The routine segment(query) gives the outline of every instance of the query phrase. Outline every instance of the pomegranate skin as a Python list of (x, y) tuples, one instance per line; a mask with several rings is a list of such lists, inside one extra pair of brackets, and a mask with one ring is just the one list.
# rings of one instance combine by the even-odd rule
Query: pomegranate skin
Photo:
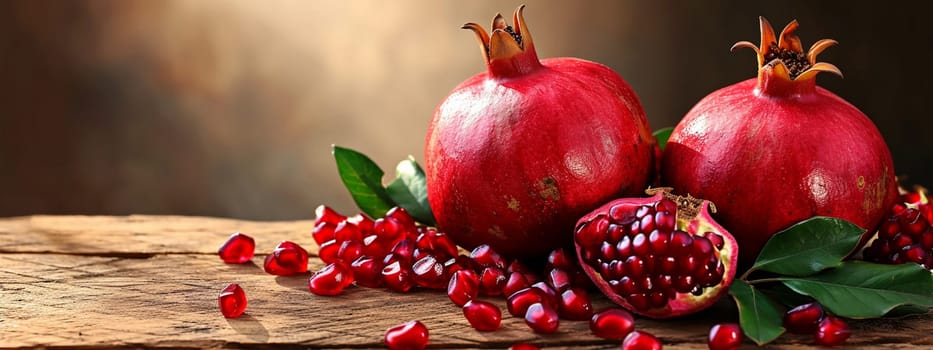
[[(576, 218), (612, 198), (639, 194), (648, 185), (653, 174), (655, 141), (637, 96), (628, 84), (608, 67), (589, 61), (572, 58), (547, 59), (539, 62), (519, 8), (516, 12), (516, 25), (522, 36), (525, 49), (499, 58), (491, 48), (487, 62), (488, 71), (475, 75), (457, 86), (437, 108), (428, 129), (425, 153), (428, 198), (440, 230), (446, 232), (456, 243), (469, 249), (487, 243), (501, 254), (511, 257), (541, 256), (556, 248), (569, 245)], [(496, 32), (491, 43), (496, 44)]]
[[(760, 67), (759, 76), (718, 90), (704, 98), (688, 112), (671, 134), (662, 158), (662, 183), (685, 193), (712, 201), (719, 210), (718, 221), (733, 234), (740, 246), (740, 262), (746, 267), (753, 263), (765, 242), (775, 233), (805, 219), (815, 216), (830, 216), (844, 219), (872, 232), (897, 197), (893, 163), (888, 148), (874, 124), (857, 108), (831, 92), (815, 85), (815, 74), (802, 73), (795, 80), (786, 80), (787, 69), (773, 62)], [(797, 22), (792, 22), (786, 37), (792, 37)], [(761, 42), (776, 42), (771, 32), (771, 38)]]

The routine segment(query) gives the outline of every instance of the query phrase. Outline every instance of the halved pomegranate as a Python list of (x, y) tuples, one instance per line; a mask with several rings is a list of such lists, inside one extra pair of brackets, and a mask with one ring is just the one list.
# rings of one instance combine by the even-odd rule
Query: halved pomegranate
[(683, 197), (672, 194), (669, 188), (647, 190), (653, 197), (618, 199), (608, 203), (581, 218), (577, 224), (574, 236), (578, 258), (583, 269), (600, 290), (614, 302), (638, 314), (654, 318), (668, 318), (692, 313), (708, 307), (726, 293), (735, 275), (738, 247), (734, 237), (710, 217), (710, 210), (716, 210), (710, 202), (689, 196)]

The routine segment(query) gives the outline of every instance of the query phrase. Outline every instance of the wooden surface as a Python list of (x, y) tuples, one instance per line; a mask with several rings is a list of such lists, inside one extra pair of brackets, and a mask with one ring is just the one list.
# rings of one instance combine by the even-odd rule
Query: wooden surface
[[(381, 348), (384, 329), (415, 318), (429, 327), (431, 348), (505, 348), (518, 341), (530, 342), (545, 348), (618, 349), (619, 344), (590, 336), (586, 322), (562, 321), (559, 334), (544, 336), (534, 335), (520, 319), (505, 316), (501, 330), (482, 334), (471, 329), (461, 313), (441, 291), (420, 291), (404, 294), (372, 289), (351, 287), (338, 297), (320, 297), (307, 292), (308, 275), (277, 277), (265, 274), (261, 268), (262, 256), (281, 240), (294, 240), (313, 252), (317, 249), (310, 237), (311, 221), (257, 222), (210, 218), (158, 216), (102, 217), (57, 216), (38, 216), (0, 219), (0, 348), (257, 348), (269, 344), (290, 348)], [(845, 348), (933, 349), (933, 313), (909, 318), (851, 322), (854, 334)], [(712, 324), (733, 318), (734, 311), (725, 302), (712, 310), (684, 319), (662, 322), (639, 318), (636, 326), (662, 338), (666, 349), (706, 349), (706, 333)], [(216, 248), (234, 231), (246, 232), (257, 240), (256, 264), (226, 265), (216, 256)], [(217, 294), (227, 283), (240, 283), (250, 300), (246, 314), (238, 319), (223, 319), (217, 307)], [(767, 348), (784, 349), (813, 348), (808, 337), (785, 335)], [(603, 307), (609, 303), (599, 296), (595, 302)], [(322, 264), (312, 257), (312, 271)], [(489, 298), (504, 308), (503, 298)], [(756, 348), (748, 341), (743, 348)]]

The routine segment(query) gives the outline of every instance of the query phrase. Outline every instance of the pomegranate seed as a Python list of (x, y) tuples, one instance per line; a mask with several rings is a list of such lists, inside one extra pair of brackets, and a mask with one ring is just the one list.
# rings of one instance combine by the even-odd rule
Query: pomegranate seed
[(531, 270), (519, 260), (513, 260), (509, 265), (506, 270), (506, 272), (511, 273), (518, 272), (524, 274), (531, 273)]
[(363, 236), (367, 235), (372, 233), (374, 224), (373, 220), (361, 213), (359, 213), (346, 219), (346, 222), (354, 224), (358, 229)]
[(480, 284), (480, 293), (489, 296), (501, 295), (507, 281), (507, 279), (504, 270), (496, 267), (487, 267), (482, 270), (479, 278)]
[(410, 274), (410, 267), (404, 261), (393, 261), (386, 265), (381, 272), (383, 280), (383, 284), (390, 290), (403, 293), (408, 291), (412, 288), (414, 283), (411, 279)]
[(415, 225), (414, 219), (410, 215), (406, 210), (400, 207), (392, 207), (385, 215), (385, 217), (393, 219), (398, 222), (401, 226), (409, 228), (414, 229)]
[(715, 324), (710, 330), (708, 341), (709, 350), (734, 350), (739, 348), (742, 342), (743, 334), (738, 324), (732, 323), (726, 323), (722, 324)]
[(418, 350), (426, 348), (429, 341), (429, 333), (427, 327), (419, 321), (412, 321), (389, 328), (386, 332), (384, 338), (385, 345), (392, 350)]
[(599, 216), (592, 221), (585, 224), (582, 227), (578, 228), (575, 234), (575, 240), (583, 247), (590, 249), (596, 248), (606, 240), (605, 233), (607, 231), (609, 224), (609, 220), (605, 215)]
[(556, 308), (559, 303), (560, 298), (559, 294), (546, 283), (544, 282), (537, 282), (532, 284), (532, 288), (535, 288), (540, 290), (545, 293), (543, 294), (546, 299), (545, 301), (550, 305)]
[(559, 315), (563, 318), (570, 320), (587, 320), (591, 318), (593, 314), (593, 307), (590, 298), (585, 290), (577, 288), (571, 288), (564, 291), (561, 295), (561, 301), (559, 307)]
[(337, 225), (326, 222), (317, 223), (312, 231), (312, 237), (318, 245), (320, 245), (330, 240), (334, 240), (334, 231)]
[(448, 283), (447, 292), (448, 296), (453, 303), (458, 306), (464, 306), (467, 302), (476, 298), (479, 290), (479, 278), (473, 270), (464, 269), (454, 272)]
[(382, 286), (382, 277), (381, 272), (384, 267), (382, 264), (381, 260), (377, 260), (367, 256), (362, 256), (351, 263), (350, 268), (356, 284), (364, 287), (375, 288)]
[(470, 256), (475, 262), (484, 267), (496, 267), (500, 269), (505, 269), (507, 265), (504, 259), (488, 245), (484, 244), (478, 246), (472, 250)]
[(507, 349), (510, 350), (539, 350), (539, 347), (536, 346), (532, 344), (524, 343), (516, 343), (518, 344), (514, 344)]
[(811, 334), (816, 331), (818, 326), (824, 317), (824, 311), (822, 307), (819, 303), (813, 302), (798, 306), (786, 312), (783, 321), (783, 325), (789, 332), (799, 334)]
[(361, 231), (358, 226), (350, 222), (345, 220), (337, 224), (334, 230), (334, 238), (337, 242), (354, 241), (361, 241), (363, 236)]
[(662, 350), (662, 344), (659, 339), (647, 332), (635, 331), (631, 331), (625, 338), (622, 344), (621, 350)]
[(290, 275), (307, 272), (308, 262), (308, 252), (298, 245), (289, 241), (283, 241), (277, 246), (271, 254), (266, 256), (264, 263), (264, 268), (265, 272), (275, 275)]
[(557, 312), (551, 307), (541, 303), (534, 303), (529, 306), (524, 317), (526, 324), (536, 333), (548, 334), (557, 332), (559, 324), (559, 318)]
[(340, 261), (339, 252), (342, 243), (339, 243), (335, 240), (329, 240), (319, 246), (318, 255), (321, 261), (327, 264)]
[(238, 232), (231, 235), (222, 245), (218, 251), (219, 256), (225, 263), (234, 264), (242, 264), (250, 261), (254, 255), (255, 245), (254, 239), (247, 235)]
[(630, 313), (624, 310), (616, 308), (611, 308), (599, 312), (591, 316), (589, 325), (591, 332), (595, 335), (601, 338), (613, 340), (623, 340), (634, 328), (634, 318)]
[(391, 253), (392, 253), (400, 260), (410, 263), (413, 257), (416, 246), (414, 241), (406, 238), (401, 240), (391, 249)]
[(844, 344), (851, 334), (851, 331), (847, 323), (842, 319), (829, 315), (828, 315), (820, 322), (815, 335), (815, 339), (817, 344), (825, 346), (834, 346)]
[(477, 300), (471, 300), (466, 303), (462, 309), (464, 315), (474, 329), (478, 331), (494, 331), (499, 329), (501, 321), (501, 312), (498, 306), (488, 302)]
[(351, 262), (362, 256), (363, 256), (363, 244), (359, 241), (348, 240), (342, 242), (338, 250), (338, 259), (342, 262)]
[(528, 288), (530, 285), (527, 280), (524, 274), (520, 272), (511, 272), (508, 279), (505, 284), (502, 290), (505, 296), (510, 296), (516, 292), (523, 289)]
[(548, 255), (547, 262), (545, 269), (551, 269), (555, 268), (564, 270), (566, 271), (576, 269), (575, 255), (572, 254), (565, 249), (560, 248), (554, 250)]
[(389, 243), (385, 246), (394, 246), (402, 237), (403, 232), (400, 224), (394, 218), (379, 218), (374, 221), (373, 228), (373, 233), (379, 237), (384, 242)]
[(332, 209), (323, 205), (319, 205), (315, 210), (316, 218), (314, 222), (316, 226), (321, 223), (327, 223), (336, 226), (340, 222), (346, 219), (346, 217), (338, 213)]
[(571, 286), (570, 276), (565, 271), (558, 268), (554, 268), (548, 271), (547, 278), (547, 282), (553, 289), (557, 291), (561, 291), (565, 290)]
[(636, 213), (641, 207), (638, 205), (627, 203), (623, 203), (612, 206), (609, 211), (609, 215), (613, 221), (621, 223), (628, 223), (632, 222), (636, 220)]
[(247, 299), (244, 291), (237, 283), (233, 283), (226, 286), (220, 293), (218, 298), (220, 311), (225, 318), (237, 318), (243, 314), (247, 306)]
[(333, 263), (326, 266), (322, 269), (311, 276), (309, 280), (309, 288), (312, 293), (319, 295), (331, 296), (340, 294), (344, 288), (350, 285), (353, 281), (353, 277), (352, 272), (348, 266), (342, 263)]
[(556, 307), (560, 304), (553, 304), (551, 300), (547, 294), (539, 289), (535, 288), (528, 288), (519, 291), (510, 296), (507, 300), (507, 309), (510, 314), (516, 317), (523, 317), (527, 311), (529, 306), (535, 303), (545, 303), (552, 307)]
[(443, 289), (448, 283), (443, 264), (439, 262), (432, 255), (427, 255), (416, 261), (412, 266), (412, 280), (419, 286), (432, 289)]

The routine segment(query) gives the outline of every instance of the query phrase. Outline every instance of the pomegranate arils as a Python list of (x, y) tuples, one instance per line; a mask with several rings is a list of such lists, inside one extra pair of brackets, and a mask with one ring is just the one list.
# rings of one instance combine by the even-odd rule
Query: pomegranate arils
[(475, 299), (479, 291), (479, 278), (473, 270), (466, 269), (465, 269), (454, 272), (448, 283), (447, 292), (449, 298), (454, 304), (461, 307), (471, 300)]
[(247, 299), (244, 291), (237, 283), (232, 283), (225, 287), (219, 294), (218, 301), (220, 310), (224, 317), (229, 318), (237, 318), (243, 314), (247, 306)]
[(480, 293), (490, 296), (501, 295), (507, 280), (504, 270), (496, 267), (487, 267), (482, 270), (479, 277), (480, 285)]
[(315, 210), (316, 217), (314, 222), (315, 226), (316, 226), (322, 223), (325, 223), (336, 226), (340, 222), (346, 219), (346, 217), (337, 213), (337, 212), (330, 208), (323, 205), (319, 205)]
[(545, 269), (553, 269), (555, 268), (565, 270), (570, 270), (575, 268), (576, 264), (576, 258), (568, 251), (562, 248), (560, 248), (552, 251), (548, 256), (546, 265)]
[(342, 263), (333, 263), (326, 266), (311, 276), (309, 280), (309, 290), (313, 293), (319, 295), (331, 296), (339, 294), (354, 281), (353, 275), (350, 267)]
[(847, 323), (843, 320), (834, 316), (828, 315), (819, 323), (815, 336), (816, 343), (825, 346), (835, 346), (844, 344), (851, 334), (851, 331)]
[(547, 278), (547, 282), (554, 290), (558, 291), (562, 291), (570, 287), (571, 285), (570, 277), (567, 272), (558, 268), (554, 268), (548, 271)]
[(308, 252), (298, 245), (289, 241), (283, 241), (274, 249), (272, 253), (266, 256), (264, 263), (264, 268), (265, 272), (275, 275), (290, 275), (307, 272), (308, 262)]
[(561, 295), (560, 303), (558, 311), (561, 317), (570, 320), (587, 320), (591, 318), (593, 314), (593, 307), (591, 301), (587, 292), (578, 288), (572, 288), (564, 291)]
[(529, 306), (536, 303), (545, 303), (553, 307), (557, 306), (547, 294), (539, 289), (535, 288), (527, 288), (514, 293), (507, 300), (507, 309), (510, 314), (516, 317), (523, 317), (527, 311)]
[(438, 262), (433, 256), (427, 255), (415, 262), (412, 266), (412, 280), (419, 286), (432, 289), (442, 289), (448, 285), (448, 279), (444, 269), (443, 263)]
[(407, 292), (413, 287), (414, 283), (411, 278), (410, 266), (408, 266), (406, 262), (400, 261), (393, 261), (386, 265), (381, 272), (384, 285), (389, 289), (396, 292)]
[(633, 331), (627, 335), (623, 341), (621, 348), (623, 350), (661, 350), (663, 347), (661, 341), (656, 337), (649, 333), (638, 331)]
[(318, 245), (320, 245), (326, 242), (334, 239), (334, 231), (337, 225), (326, 222), (321, 222), (316, 224), (312, 231), (312, 237)]
[(366, 287), (374, 288), (382, 286), (383, 279), (381, 273), (383, 267), (381, 260), (377, 260), (367, 256), (363, 256), (352, 262), (350, 266), (355, 283), (358, 285)]
[(527, 309), (524, 317), (526, 324), (535, 332), (545, 334), (554, 333), (558, 330), (559, 324), (559, 317), (557, 312), (549, 305), (540, 303), (533, 303)]
[(419, 321), (412, 321), (389, 328), (386, 332), (384, 338), (385, 345), (392, 350), (420, 350), (425, 348), (429, 341), (429, 333), (427, 327)]
[(505, 269), (507, 265), (505, 259), (503, 258), (488, 245), (483, 244), (478, 246), (471, 251), (470, 258), (474, 260), (478, 264), (484, 267), (496, 267), (501, 269)]
[(523, 289), (528, 288), (530, 285), (527, 280), (524, 274), (520, 272), (510, 272), (508, 279), (502, 289), (503, 295), (510, 296), (516, 292)]
[(339, 243), (335, 240), (330, 240), (320, 245), (318, 251), (318, 256), (320, 260), (327, 264), (335, 262), (340, 261), (339, 252), (341, 247), (341, 243)]
[(815, 302), (804, 304), (791, 309), (786, 312), (783, 319), (783, 325), (789, 332), (799, 334), (811, 334), (816, 331), (817, 327), (824, 317), (824, 311), (821, 305)]
[(710, 350), (734, 350), (739, 348), (742, 342), (743, 334), (739, 325), (732, 323), (726, 323), (722, 324), (715, 324), (710, 330), (708, 340), (708, 345)]
[(876, 239), (863, 252), (864, 260), (890, 264), (897, 264), (910, 262), (922, 265), (928, 269), (933, 269), (933, 230), (928, 219), (922, 213), (928, 211), (933, 213), (933, 205), (929, 205), (924, 189), (918, 187), (917, 192), (909, 192), (901, 196), (902, 203), (895, 204), (889, 211), (888, 217), (881, 223)]
[(334, 238), (337, 242), (354, 241), (362, 241), (362, 232), (358, 226), (350, 222), (345, 220), (337, 224), (336, 228), (334, 230)]
[(385, 217), (390, 218), (394, 220), (399, 223), (403, 227), (414, 228), (415, 224), (414, 220), (410, 215), (404, 208), (398, 207), (393, 207), (386, 213)]
[(242, 264), (250, 261), (254, 255), (255, 246), (255, 242), (253, 238), (247, 235), (238, 232), (231, 235), (221, 246), (218, 251), (219, 256), (225, 263), (234, 264)]
[(599, 312), (593, 315), (590, 319), (589, 326), (592, 333), (601, 338), (613, 340), (623, 340), (628, 334), (634, 330), (634, 318), (630, 313), (624, 310), (616, 308), (611, 308)]
[(462, 308), (463, 314), (473, 328), (479, 331), (494, 331), (499, 329), (501, 321), (501, 312), (498, 306), (488, 302), (477, 300), (470, 300)]

